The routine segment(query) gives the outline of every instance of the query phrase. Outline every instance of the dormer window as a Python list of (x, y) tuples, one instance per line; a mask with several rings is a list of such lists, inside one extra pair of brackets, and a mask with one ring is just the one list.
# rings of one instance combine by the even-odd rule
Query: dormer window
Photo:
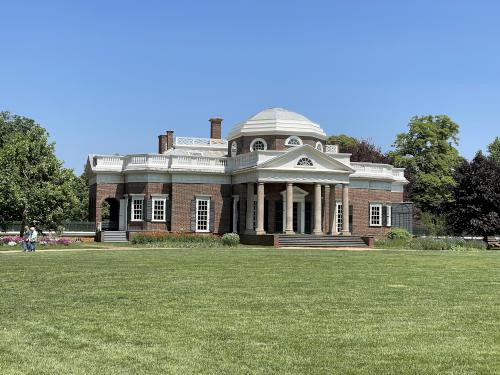
[(316, 150), (321, 151), (319, 152), (323, 152), (323, 147), (322, 143), (318, 141), (317, 143), (316, 141), (316, 147), (315, 145)]
[(231, 157), (235, 157), (237, 154), (237, 144), (234, 140), (231, 145)]
[(291, 136), (285, 141), (285, 145), (288, 146), (299, 146), (303, 144), (301, 139), (299, 137), (295, 136)]
[(267, 144), (265, 140), (261, 138), (257, 138), (253, 140), (250, 145), (250, 150), (251, 152), (256, 151), (260, 151), (267, 150)]
[(297, 166), (305, 166), (310, 167), (314, 165), (312, 160), (310, 158), (306, 157), (303, 157), (299, 159), (297, 163)]

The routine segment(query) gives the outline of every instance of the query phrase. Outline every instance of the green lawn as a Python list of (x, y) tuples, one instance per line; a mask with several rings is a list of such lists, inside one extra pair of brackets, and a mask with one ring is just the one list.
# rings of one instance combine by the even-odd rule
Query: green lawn
[(0, 374), (66, 374), (70, 373), (101, 374), (177, 373), (264, 374), (278, 373), (295, 374), (500, 374), (500, 252), (349, 251), (244, 249), (217, 249), (90, 251), (79, 250), (30, 254), (0, 252)]

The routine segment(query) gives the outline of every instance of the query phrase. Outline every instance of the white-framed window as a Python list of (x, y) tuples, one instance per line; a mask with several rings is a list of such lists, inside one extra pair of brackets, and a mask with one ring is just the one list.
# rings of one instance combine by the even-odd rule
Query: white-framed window
[(265, 140), (261, 138), (257, 138), (253, 140), (252, 141), (250, 145), (250, 152), (262, 150), (267, 150), (267, 144)]
[(153, 197), (152, 200), (152, 221), (159, 222), (165, 222), (166, 220), (166, 198), (157, 198)]
[(209, 232), (210, 224), (210, 198), (196, 198), (196, 232)]
[(144, 199), (141, 195), (141, 197), (132, 197), (131, 217), (131, 221), (142, 221), (143, 219), (143, 209)]
[(233, 141), (231, 145), (231, 151), (230, 153), (231, 157), (235, 157), (237, 154), (237, 147), (238, 149), (236, 141)]
[(297, 165), (298, 166), (307, 166), (309, 167), (314, 165), (313, 161), (310, 158), (306, 157), (302, 157), (298, 160)]
[(318, 141), (315, 146), (316, 150), (319, 150), (317, 151), (323, 152), (324, 148), (323, 150), (323, 145), (322, 143)]
[(386, 208), (386, 225), (387, 227), (391, 227), (392, 223), (391, 219), (392, 211), (392, 207), (391, 205), (387, 205)]
[(370, 216), (369, 220), (370, 226), (382, 226), (382, 204), (370, 204), (370, 208), (369, 212)]
[(287, 146), (299, 146), (303, 144), (301, 139), (299, 137), (295, 136), (291, 136), (286, 139), (285, 144)]
[(343, 215), (342, 202), (336, 202), (337, 220), (337, 231), (338, 233), (342, 232)]

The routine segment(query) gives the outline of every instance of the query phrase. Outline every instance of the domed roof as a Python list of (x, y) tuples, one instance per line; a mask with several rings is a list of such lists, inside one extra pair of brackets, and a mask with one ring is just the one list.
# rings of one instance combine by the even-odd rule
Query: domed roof
[(230, 131), (226, 138), (231, 140), (241, 136), (275, 135), (279, 134), (286, 135), (311, 136), (321, 139), (326, 139), (326, 134), (320, 126), (302, 115), (282, 108), (272, 108), (261, 111), (247, 120), (237, 124)]

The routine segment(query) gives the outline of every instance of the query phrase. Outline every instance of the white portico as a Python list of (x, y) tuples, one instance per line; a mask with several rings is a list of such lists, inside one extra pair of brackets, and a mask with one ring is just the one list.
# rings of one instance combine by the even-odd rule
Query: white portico
[[(323, 234), (327, 232), (331, 234), (338, 234), (336, 214), (330, 214), (328, 228), (323, 228), (321, 215), (322, 209), (322, 188), (329, 193), (330, 200), (332, 205), (336, 203), (335, 190), (336, 185), (342, 185), (342, 199), (343, 207), (347, 207), (343, 214), (348, 215), (349, 200), (348, 193), (349, 176), (355, 172), (349, 165), (337, 160), (314, 148), (309, 145), (302, 145), (283, 152), (279, 155), (250, 167), (235, 171), (233, 177), (233, 184), (246, 184), (247, 191), (246, 208), (246, 233), (265, 234), (264, 227), (264, 200), (266, 192), (266, 185), (277, 184), (285, 184), (286, 189), (281, 191), (283, 212), (282, 231), (287, 234), (301, 233), (305, 232), (306, 213), (305, 200), (309, 193), (297, 186), (297, 184), (314, 186), (313, 195), (313, 234)], [(342, 229), (342, 234), (349, 235), (348, 221), (346, 220)], [(253, 193), (257, 183), (257, 195)], [(256, 205), (256, 219), (254, 215), (254, 209)], [(335, 206), (331, 211), (335, 212)], [(255, 151), (259, 153), (263, 151)]]

